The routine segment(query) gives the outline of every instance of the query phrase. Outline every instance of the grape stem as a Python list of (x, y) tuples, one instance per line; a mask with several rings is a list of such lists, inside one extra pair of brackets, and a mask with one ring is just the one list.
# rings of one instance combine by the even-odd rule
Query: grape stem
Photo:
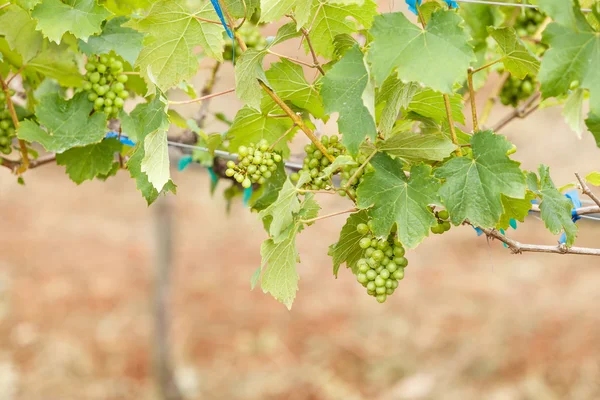
[(23, 71), (26, 66), (26, 64), (23, 64), (8, 80), (7, 78), (6, 84), (7, 86), (10, 85), (10, 84), (14, 78), (15, 78)]
[(193, 17), (197, 20), (203, 22), (214, 24), (221, 25), (221, 22), (219, 21), (207, 19), (200, 17), (194, 15)]
[(579, 174), (580, 173), (575, 173), (575, 175), (580, 184), (582, 193), (586, 195), (591, 199), (600, 207), (600, 198), (593, 193), (588, 186), (585, 181)]
[(235, 88), (233, 88), (221, 92), (209, 94), (201, 97), (189, 100), (181, 101), (169, 101), (170, 106), (171, 105), (180, 105), (191, 104), (203, 101), (209, 99), (221, 96), (227, 94), (235, 92)]
[(478, 119), (476, 106), (476, 102), (474, 86), (473, 81), (473, 75), (474, 71), (472, 67), (468, 67), (468, 83), (470, 98), (471, 109), (473, 128), (473, 132), (477, 132), (479, 130), (478, 125)]
[(493, 127), (492, 130), (496, 132), (503, 128), (515, 119), (519, 118), (521, 119), (526, 117), (539, 108), (540, 102), (534, 106), (532, 105), (542, 94), (538, 91), (528, 98), (522, 106), (516, 108), (512, 111)]
[(267, 50), (268, 53), (277, 57), (291, 61), (291, 62), (306, 66), (312, 68), (316, 68), (318, 67), (314, 64), (309, 63), (298, 59), (283, 55), (275, 52), (271, 50)]
[[(315, 145), (332, 163), (335, 159), (332, 155), (327, 153), (327, 150), (311, 129), (306, 126), (301, 118), (267, 85), (259, 79), (259, 84), (262, 88), (305, 134)], [(219, 0), (222, 10), (230, 26), (234, 26), (234, 21), (226, 6), (222, 0)], [(234, 36), (240, 47), (243, 53), (247, 50), (246, 44), (237, 31), (235, 31)]]
[(325, 215), (310, 219), (306, 220), (300, 220), (301, 223), (308, 224), (313, 223), (320, 220), (325, 219), (339, 215), (350, 213), (358, 211), (358, 209), (354, 207), (354, 208), (349, 209)]
[(502, 61), (504, 57), (501, 58), (494, 61), (484, 65), (476, 69), (474, 69), (472, 73), (474, 74), (492, 66)]
[[(34, 160), (30, 161), (28, 169), (33, 169), (53, 162), (56, 160), (56, 156), (53, 154)], [(5, 167), (9, 169), (15, 174), (21, 166), (21, 162), (0, 157), (0, 165)]]
[[(5, 94), (6, 99), (6, 103), (8, 107), (15, 129), (18, 130), (20, 125), (19, 126), (19, 122), (10, 93), (10, 90), (8, 85), (0, 74), (0, 84)], [(28, 150), (26, 144), (23, 140), (20, 139), (18, 140), (22, 158), (21, 165), (17, 168), (16, 173), (20, 174), (26, 171), (29, 167), (29, 163)]]
[(334, 195), (337, 194), (337, 191), (319, 190), (300, 189), (295, 189), (300, 193), (305, 193), (324, 194), (330, 194)]
[[(307, 28), (302, 27), (301, 29), (304, 39), (306, 39), (311, 55), (313, 59), (314, 65), (323, 76), (325, 75), (325, 72), (321, 66), (313, 46), (310, 38), (309, 33), (306, 29)], [(297, 22), (293, 15), (286, 15), (290, 18), (297, 24)]]
[(274, 142), (273, 142), (269, 148), (269, 151), (273, 151), (276, 145), (290, 133), (296, 128), (296, 124), (293, 124), (289, 129)]
[(479, 228), (490, 238), (496, 239), (506, 244), (513, 254), (521, 254), (525, 252), (546, 253), (563, 254), (586, 255), (600, 256), (600, 249), (585, 248), (577, 247), (568, 247), (564, 244), (560, 244), (555, 246), (545, 245), (524, 244), (509, 238), (498, 231), (494, 229)]
[(448, 121), (450, 129), (453, 144), (457, 145), (455, 152), (458, 157), (461, 157), (462, 155), (455, 129), (449, 96), (447, 94), (443, 94), (443, 97), (445, 106), (446, 114)]
[[(352, 184), (357, 178), (360, 173), (377, 153), (379, 149), (375, 149), (367, 158), (364, 163), (361, 164), (357, 170), (350, 178), (344, 187), (344, 190), (348, 190)], [(352, 195), (351, 197), (353, 201), (355, 200)]]
[(10, 2), (0, 5), (0, 10), (7, 7), (11, 5), (11, 3)]

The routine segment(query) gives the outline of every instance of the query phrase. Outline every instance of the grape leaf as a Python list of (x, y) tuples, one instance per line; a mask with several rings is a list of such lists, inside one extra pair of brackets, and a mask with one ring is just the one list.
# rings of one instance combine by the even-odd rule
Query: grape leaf
[(135, 64), (140, 70), (141, 75), (149, 82), (153, 82), (163, 91), (193, 77), (198, 70), (198, 58), (194, 51), (197, 46), (201, 46), (208, 56), (221, 61), (224, 43), (223, 26), (198, 20), (194, 17), (216, 20), (217, 16), (211, 4), (207, 2), (198, 9), (191, 11), (186, 8), (184, 3), (173, 0), (162, 0), (155, 3), (146, 17), (136, 22), (131, 21), (126, 25), (148, 34), (144, 40), (144, 46)]
[(277, 169), (270, 178), (266, 179), (266, 182), (261, 186), (259, 190), (254, 191), (251, 201), (251, 206), (253, 210), (261, 211), (265, 209), (277, 200), (279, 194), (287, 178), (287, 175), (283, 163), (279, 163)]
[(320, 176), (321, 179), (329, 178), (333, 174), (339, 169), (344, 166), (358, 166), (358, 164), (351, 156), (345, 155), (341, 155), (336, 157), (333, 163), (332, 163), (325, 168)]
[(286, 232), (284, 232), (282, 240), (276, 241), (271, 238), (262, 243), (261, 250), (262, 261), (260, 269), (253, 277), (252, 288), (256, 283), (262, 269), (263, 271), (261, 282), (261, 287), (264, 293), (271, 293), (271, 295), (290, 309), (295, 298), (298, 287), (299, 277), (296, 268), (296, 263), (299, 262), (299, 255), (296, 246), (296, 235), (302, 229), (302, 225), (298, 219), (303, 218), (307, 219), (314, 218), (319, 208), (312, 195), (308, 195), (305, 199), (298, 211), (298, 217), (293, 225), (290, 226)]
[(34, 71), (44, 75), (45, 77), (54, 79), (59, 82), (62, 86), (69, 87), (79, 87), (83, 78), (79, 72), (74, 53), (73, 54), (66, 43), (58, 45), (46, 41), (46, 44), (40, 53), (38, 54), (27, 63), (25, 69), (26, 72)]
[[(407, 108), (407, 111), (413, 111), (425, 117), (431, 118), (438, 122), (447, 122), (447, 118), (443, 96), (442, 94), (427, 88), (420, 88), (413, 96)], [(463, 107), (463, 97), (458, 93), (449, 95), (452, 113), (454, 121), (459, 123), (464, 124), (464, 115), (462, 111)]]
[(282, 58), (281, 62), (271, 64), (270, 69), (266, 71), (266, 76), (272, 88), (283, 100), (288, 101), (300, 108), (305, 109), (311, 113), (316, 118), (321, 119), (325, 116), (323, 106), (319, 92), (315, 84), (311, 85), (306, 81), (302, 67)]
[(362, 5), (354, 4), (337, 4), (332, 2), (312, 1), (312, 9), (308, 21), (311, 21), (310, 38), (316, 53), (326, 58), (330, 59), (334, 58), (334, 40), (337, 35), (346, 34), (352, 34), (356, 32), (358, 27), (356, 22), (366, 28), (370, 27), (377, 12), (377, 4), (372, 0), (365, 0)]
[(155, 187), (149, 182), (148, 177), (141, 169), (142, 162), (145, 157), (145, 154), (143, 142), (141, 142), (136, 144), (126, 165), (132, 178), (136, 179), (136, 186), (146, 200), (148, 205), (151, 205), (158, 197), (160, 193), (166, 193), (171, 192), (176, 195), (176, 186), (171, 180), (163, 187), (162, 192), (157, 191)]
[(272, 22), (277, 21), (290, 12), (295, 4), (304, 1), (309, 1), (307, 0), (260, 0), (261, 16), (261, 22)]
[(22, 8), (28, 11), (35, 7), (38, 4), (43, 0), (16, 0), (12, 2), (18, 5)]
[(536, 56), (526, 47), (517, 34), (513, 27), (495, 27), (491, 26), (487, 28), (491, 37), (498, 43), (500, 50), (503, 55), (501, 58), (505, 68), (514, 76), (522, 80), (529, 74), (531, 76), (536, 76), (540, 67), (540, 63)]
[[(231, 138), (230, 143), (230, 149), (236, 152), (240, 145), (247, 145), (250, 143), (257, 143), (262, 139), (266, 139), (269, 143), (273, 143), (288, 131), (293, 126), (293, 122), (288, 119), (269, 117), (267, 113), (261, 112), (247, 106), (239, 110), (227, 135)], [(275, 150), (282, 152), (285, 159), (289, 156), (290, 151), (286, 140), (282, 140), (275, 146)], [(294, 132), (289, 132), (290, 139)]]
[(110, 138), (97, 143), (81, 147), (74, 147), (56, 156), (57, 164), (66, 166), (66, 172), (75, 183), (80, 184), (86, 180), (92, 180), (96, 177), (106, 175), (111, 172), (116, 152), (120, 151), (122, 146), (119, 140), (115, 138)]
[(233, 17), (238, 18), (249, 18), (253, 15), (255, 11), (259, 9), (260, 5), (260, 0), (223, 0), (229, 12)]
[(385, 102), (385, 105), (381, 113), (379, 125), (379, 129), (385, 138), (390, 134), (399, 114), (401, 108), (407, 108), (409, 105), (414, 95), (418, 92), (420, 88), (418, 84), (411, 82), (405, 84), (395, 76), (391, 75), (386, 80), (381, 87), (376, 97), (376, 105)]
[(373, 231), (376, 236), (387, 237), (395, 223), (397, 225), (399, 238), (402, 243), (409, 248), (415, 248), (424, 238), (428, 236), (430, 227), (436, 224), (436, 219), (427, 206), (431, 204), (439, 204), (439, 199), (437, 193), (440, 185), (438, 181), (431, 176), (431, 167), (423, 164), (411, 167), (410, 179), (406, 177), (400, 160), (394, 159), (384, 153), (379, 153), (370, 161), (375, 171), (365, 175), (357, 191), (358, 207), (364, 209), (369, 208), (368, 213), (373, 220)]
[(501, 197), (503, 212), (497, 225), (496, 224), (496, 229), (507, 229), (510, 225), (510, 220), (513, 219), (524, 223), (524, 219), (528, 214), (532, 207), (531, 201), (537, 197), (531, 191), (527, 191), (524, 199), (517, 199), (506, 196), (502, 194)]
[(590, 29), (589, 25), (586, 21), (584, 15), (581, 13), (579, 1), (565, 0), (540, 0), (538, 2), (541, 10), (555, 21), (564, 26), (575, 31), (589, 31)]
[[(590, 90), (590, 107), (592, 112), (600, 113), (600, 69), (596, 68), (600, 61), (600, 38), (588, 24), (586, 29), (575, 29), (554, 23), (550, 23), (544, 32), (543, 41), (550, 45), (550, 49), (545, 53), (538, 78), (542, 84), (541, 88), (544, 98), (558, 96), (568, 93), (571, 83), (575, 81), (581, 82), (579, 87)], [(581, 12), (577, 9), (575, 13), (582, 16)]]
[(139, 14), (139, 11), (150, 8), (150, 7), (155, 0), (103, 0), (102, 3), (109, 11), (116, 15), (120, 16), (124, 16), (134, 14)]
[(123, 133), (135, 142), (143, 140), (149, 134), (157, 130), (167, 130), (169, 126), (169, 118), (167, 112), (167, 105), (166, 100), (158, 91), (151, 102), (138, 104), (135, 108), (129, 115), (122, 111), (119, 116)]
[(81, 50), (88, 55), (101, 54), (107, 54), (112, 50), (126, 61), (132, 65), (134, 64), (143, 46), (143, 41), (144, 35), (130, 28), (121, 26), (129, 20), (125, 17), (118, 17), (108, 21), (103, 28), (101, 34), (92, 36), (88, 39), (87, 43), (81, 40), (78, 44)]
[(384, 141), (378, 146), (380, 150), (410, 163), (417, 163), (423, 161), (441, 161), (450, 156), (457, 147), (447, 138), (439, 134), (424, 134), (409, 131), (397, 134)]
[(321, 91), (326, 113), (339, 112), (338, 125), (339, 130), (342, 135), (342, 141), (351, 154), (357, 154), (360, 145), (367, 137), (374, 141), (377, 134), (374, 117), (374, 90), (369, 81), (369, 76), (363, 54), (357, 45), (346, 52), (344, 56), (328, 73), (323, 79)]
[(372, 72), (376, 82), (381, 83), (386, 79), (393, 69), (397, 68), (399, 78), (405, 82), (419, 82), (437, 91), (444, 93), (453, 93), (453, 84), (465, 79), (467, 69), (474, 58), (473, 50), (469, 44), (470, 38), (462, 26), (463, 21), (458, 14), (452, 11), (437, 11), (433, 15), (425, 30), (413, 24), (401, 13), (382, 14), (376, 17), (370, 32), (373, 38), (367, 57), (372, 67)]
[(6, 40), (12, 49), (18, 52), (22, 57), (25, 63), (35, 56), (41, 49), (43, 38), (41, 33), (36, 30), (36, 22), (29, 16), (28, 12), (15, 5), (12, 5), (7, 8), (5, 13), (0, 16), (0, 35), (4, 35)]
[(567, 123), (580, 139), (581, 139), (585, 123), (583, 116), (583, 105), (585, 90), (578, 88), (570, 93), (564, 105), (562, 113)]
[(39, 142), (47, 151), (59, 153), (73, 147), (84, 146), (99, 142), (104, 138), (106, 131), (106, 114), (99, 112), (89, 116), (94, 104), (87, 100), (87, 93), (79, 93), (69, 100), (65, 100), (56, 93), (44, 96), (41, 100), (40, 104), (35, 107), (36, 115), (40, 123), (46, 130), (41, 129), (39, 125), (30, 120), (23, 121), (17, 133), (19, 138), (31, 142)]
[[(544, 222), (547, 229), (554, 234), (566, 233), (566, 246), (571, 247), (574, 243), (577, 233), (577, 226), (572, 220), (572, 215), (573, 203), (565, 196), (557, 190), (549, 174), (549, 167), (540, 164), (538, 171), (540, 179), (538, 183), (539, 187), (535, 192), (542, 200), (540, 204), (541, 217)], [(533, 180), (537, 178), (534, 173), (530, 173), (529, 179)]]
[(261, 104), (262, 90), (257, 80), (259, 80), (270, 86), (267, 78), (263, 69), (262, 63), (267, 51), (263, 50), (249, 49), (242, 54), (236, 63), (235, 67), (236, 93), (239, 98), (247, 103), (251, 108), (259, 109)]
[[(269, 229), (269, 233), (274, 243), (278, 243), (286, 238), (286, 232), (295, 220), (294, 215), (300, 211), (301, 205), (296, 188), (288, 178), (279, 193), (277, 200), (268, 207), (259, 213), (259, 217), (263, 220), (266, 218), (271, 218)], [(307, 182), (307, 175), (303, 173), (297, 185), (300, 187)]]
[(141, 171), (146, 173), (148, 177), (148, 181), (152, 184), (157, 191), (161, 191), (170, 179), (170, 166), (168, 150), (167, 135), (167, 131), (159, 129), (146, 136), (144, 140), (144, 151), (145, 155), (141, 164)]
[(588, 174), (585, 178), (587, 182), (595, 186), (600, 186), (600, 172), (591, 172), (593, 173)]
[(499, 220), (503, 212), (501, 194), (518, 199), (525, 198), (525, 179), (518, 162), (511, 160), (506, 154), (512, 147), (511, 143), (502, 136), (494, 134), (491, 130), (474, 133), (471, 142), (473, 157), (459, 157), (451, 159), (440, 168), (436, 170), (436, 177), (446, 180), (440, 191), (440, 195), (451, 216), (454, 225), (458, 225), (468, 219), (471, 224), (485, 228), (493, 228)]
[(44, 0), (33, 9), (31, 15), (37, 22), (37, 26), (48, 39), (60, 44), (62, 36), (67, 32), (71, 32), (77, 38), (87, 41), (89, 36), (101, 31), (101, 23), (112, 14), (102, 6), (97, 4), (95, 0), (67, 0), (63, 2), (59, 0)]
[(364, 250), (359, 247), (358, 243), (363, 236), (357, 232), (357, 226), (362, 223), (365, 224), (368, 222), (368, 216), (366, 211), (361, 211), (350, 215), (340, 233), (339, 240), (330, 246), (328, 254), (333, 258), (333, 274), (337, 277), (340, 265), (345, 262), (347, 267), (351, 269), (353, 273), (357, 274), (357, 262), (362, 257)]

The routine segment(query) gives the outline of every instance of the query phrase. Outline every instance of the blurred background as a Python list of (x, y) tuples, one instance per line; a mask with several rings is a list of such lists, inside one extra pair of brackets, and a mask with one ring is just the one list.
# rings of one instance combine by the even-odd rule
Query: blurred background
[[(490, 242), (468, 227), (454, 227), (448, 234), (432, 237), (407, 255), (410, 265), (398, 291), (382, 305), (366, 295), (349, 270), (342, 269), (338, 279), (333, 278), (328, 246), (336, 241), (347, 216), (332, 217), (309, 228), (298, 237), (300, 290), (291, 312), (258, 289), (251, 292), (249, 279), (260, 263), (259, 245), (266, 237), (258, 218), (237, 200), (227, 216), (222, 183), (211, 198), (207, 171), (196, 165), (172, 175), (179, 192), (148, 208), (125, 170), (106, 182), (87, 182), (78, 187), (64, 174), (64, 167), (48, 166), (28, 172), (25, 187), (5, 170), (0, 171), (0, 400), (101, 400), (162, 399), (165, 382), (154, 361), (161, 344), (157, 341), (156, 282), (171, 281), (159, 287), (166, 302), (162, 338), (168, 342), (175, 390), (172, 398), (230, 400), (308, 399), (600, 399), (600, 290), (600, 258), (538, 254), (513, 255), (498, 242)], [(587, 173), (600, 168), (600, 152), (589, 133), (580, 141), (564, 122), (559, 108), (549, 108), (512, 123), (503, 132), (519, 149), (515, 156), (529, 170), (541, 163), (549, 165), (557, 187), (575, 180), (573, 172)], [(558, 239), (547, 232), (538, 218), (531, 216), (509, 236), (527, 243), (555, 244)], [(577, 246), (600, 247), (600, 222), (580, 220)], [(241, 104), (232, 95), (214, 99), (210, 108), (232, 117)], [(347, 208), (347, 200), (327, 195), (318, 199), (325, 213)], [(232, 65), (225, 65), (219, 75), (215, 92), (233, 87)], [(158, 270), (167, 257), (169, 225), (173, 231), (170, 270)], [(212, 65), (204, 61), (194, 86), (201, 88)], [(396, 4), (380, 1), (382, 11), (405, 10), (404, 2), (397, 0)], [(490, 126), (511, 111), (498, 105), (491, 114)], [(207, 119), (207, 132), (226, 130), (226, 126), (212, 117)], [(198, 104), (177, 109), (188, 118), (195, 117)], [(320, 128), (322, 133), (336, 133), (335, 121)], [(305, 139), (298, 136), (295, 147), (299, 156)], [(296, 44), (288, 45), (289, 54), (301, 54)], [(182, 93), (173, 92), (172, 99), (186, 99)], [(267, 27), (265, 35), (273, 34), (277, 27)], [(180, 153), (173, 151), (173, 166)]]

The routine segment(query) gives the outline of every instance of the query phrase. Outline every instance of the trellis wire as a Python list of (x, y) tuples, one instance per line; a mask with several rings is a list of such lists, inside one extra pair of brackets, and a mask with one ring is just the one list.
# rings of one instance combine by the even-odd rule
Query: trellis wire
[[(536, 9), (540, 7), (537, 5), (518, 3), (506, 3), (498, 1), (478, 0), (454, 0), (458, 3), (464, 3), (479, 4), (488, 5), (503, 6), (512, 7), (529, 8)], [(590, 12), (593, 10), (585, 8), (582, 8), (581, 11), (584, 12)]]
[[(191, 150), (207, 152), (210, 152), (209, 148), (187, 144), (174, 141), (168, 141), (168, 145), (174, 147)], [(221, 150), (214, 150), (214, 154), (220, 158), (228, 160), (237, 160), (238, 156), (237, 154)], [(285, 167), (291, 170), (298, 171), (302, 169), (302, 165), (296, 163), (290, 162), (284, 162)], [(583, 215), (582, 218), (598, 221), (600, 221), (600, 216), (588, 215)], [(588, 202), (584, 200), (582, 202), (589, 204), (595, 204), (592, 202)]]

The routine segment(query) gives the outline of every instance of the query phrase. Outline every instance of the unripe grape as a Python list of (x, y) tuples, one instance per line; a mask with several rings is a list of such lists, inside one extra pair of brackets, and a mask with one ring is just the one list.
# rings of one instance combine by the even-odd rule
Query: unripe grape
[(365, 255), (367, 258), (372, 257), (373, 253), (376, 250), (370, 247), (365, 250)]
[(291, 174), (290, 177), (292, 181), (298, 181), (300, 177), (301, 176), (297, 173), (295, 172)]
[(384, 286), (376, 287), (375, 292), (378, 294), (385, 294), (386, 292), (386, 288), (384, 283)]
[(94, 101), (94, 105), (100, 107), (104, 105), (104, 98), (100, 97), (99, 97)]
[(230, 177), (234, 176), (235, 172), (233, 169), (229, 168), (225, 171), (225, 175), (228, 177)]
[(362, 238), (359, 242), (359, 246), (364, 249), (366, 249), (370, 247), (371, 245), (371, 239), (367, 238)]
[(443, 220), (447, 220), (449, 218), (449, 214), (447, 210), (442, 210), (437, 213), (438, 218)]
[(365, 273), (359, 273), (357, 276), (357, 281), (360, 283), (367, 283), (369, 281)]
[(372, 269), (371, 269), (366, 272), (367, 279), (371, 281), (375, 280), (378, 275), (376, 271)]
[(111, 114), (113, 113), (113, 109), (112, 106), (105, 106), (104, 108), (104, 112), (107, 114)]
[(384, 257), (385, 256), (383, 252), (380, 250), (375, 250), (372, 255), (373, 259), (375, 259), (377, 261), (381, 261)]
[(387, 295), (385, 294), (379, 294), (381, 295), (377, 295), (376, 300), (380, 303), (384, 303), (386, 301), (387, 297)]
[(107, 64), (109, 62), (109, 58), (105, 55), (101, 55), (99, 58), (101, 64)]
[(393, 283), (394, 281), (395, 280), (387, 278), (389, 279), (386, 279), (385, 287), (389, 289), (389, 288), (393, 288)]
[(376, 286), (379, 287), (381, 287), (385, 285), (385, 280), (381, 275), (377, 275), (374, 281)]
[(123, 74), (118, 76), (117, 77), (117, 81), (121, 83), (126, 83), (128, 80), (128, 76)]
[(362, 235), (367, 235), (365, 234), (369, 233), (369, 229), (367, 225), (363, 223), (361, 223), (357, 225), (357, 232)]
[(10, 124), (8, 120), (3, 120), (1, 121), (0, 122), (0, 128), (5, 129), (3, 130), (7, 130), (10, 126)]
[(119, 97), (123, 99), (127, 99), (129, 96), (129, 92), (125, 90), (121, 91), (118, 95)]
[(382, 270), (379, 274), (382, 278), (387, 280), (390, 276), (390, 274), (389, 270), (385, 269), (382, 269)]
[(398, 270), (393, 273), (393, 278), (399, 281), (400, 279), (401, 281), (404, 277), (404, 270), (403, 268), (399, 268)]
[(102, 74), (104, 74), (105, 73), (107, 68), (106, 65), (102, 64), (98, 64), (96, 67), (97, 71)]
[(88, 81), (84, 81), (83, 86), (82, 84), (82, 89), (88, 91), (92, 90), (92, 83)]
[(366, 286), (367, 290), (370, 291), (375, 292), (376, 288), (376, 286), (375, 284), (372, 280), (368, 282)]
[(98, 72), (94, 72), (90, 74), (89, 75), (89, 81), (92, 83), (98, 83), (100, 80), (100, 75)]
[(244, 180), (244, 176), (241, 174), (237, 173), (234, 175), (234, 179), (239, 183), (240, 183)]
[[(122, 108), (124, 105), (124, 100), (121, 98), (115, 98), (114, 101), (114, 105), (119, 108)], [(111, 93), (110, 91), (109, 93)]]

